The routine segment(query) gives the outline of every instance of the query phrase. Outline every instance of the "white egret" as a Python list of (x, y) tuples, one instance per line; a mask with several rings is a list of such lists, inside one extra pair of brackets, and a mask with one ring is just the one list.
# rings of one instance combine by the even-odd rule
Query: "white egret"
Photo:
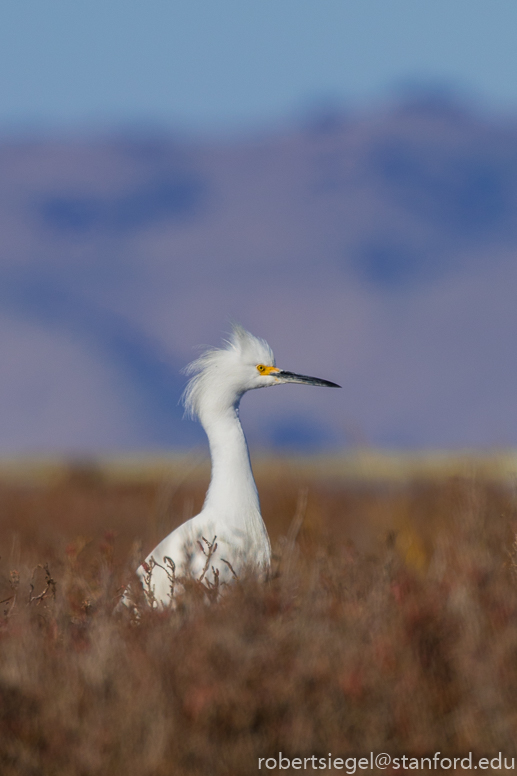
[[(200, 421), (208, 437), (212, 464), (211, 480), (201, 512), (177, 528), (155, 547), (137, 571), (138, 577), (151, 589), (157, 606), (169, 605), (171, 592), (170, 559), (174, 562), (176, 578), (188, 574), (209, 584), (225, 582), (245, 568), (255, 569), (259, 573), (265, 573), (269, 567), (271, 551), (269, 537), (261, 515), (259, 499), (252, 471), (246, 439), (239, 418), (239, 404), (244, 393), (252, 389), (288, 383), (299, 383), (317, 386), (338, 387), (335, 383), (282, 370), (276, 367), (274, 355), (267, 342), (254, 336), (239, 325), (234, 324), (231, 336), (225, 347), (209, 349), (184, 370), (191, 378), (184, 392), (183, 399), (187, 414)], [(209, 547), (216, 536), (217, 550)], [(122, 602), (127, 602), (127, 593)]]

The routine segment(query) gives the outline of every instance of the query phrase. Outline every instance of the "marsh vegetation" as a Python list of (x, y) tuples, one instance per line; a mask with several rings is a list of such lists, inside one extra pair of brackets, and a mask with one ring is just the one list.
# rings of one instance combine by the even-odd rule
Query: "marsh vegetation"
[(115, 478), (94, 465), (73, 466), (50, 480), (5, 480), (0, 486), (0, 601), (0, 773), (4, 776), (91, 776), (239, 775), (257, 772), (259, 756), (361, 756), (372, 751), (421, 756), (432, 752), (516, 755), (517, 695), (517, 582), (514, 539), (517, 525), (517, 496), (511, 479), (498, 481), (473, 475), (370, 482), (326, 476), (320, 466), (311, 473), (277, 461), (272, 468), (257, 469), (257, 481), (275, 556), (271, 577), (265, 584), (245, 575), (208, 606), (205, 591), (195, 583), (185, 590), (173, 612), (155, 611), (143, 598), (138, 613), (113, 614), (114, 605), (138, 562), (159, 538), (201, 507), (206, 473), (188, 475), (173, 466), (156, 477)]

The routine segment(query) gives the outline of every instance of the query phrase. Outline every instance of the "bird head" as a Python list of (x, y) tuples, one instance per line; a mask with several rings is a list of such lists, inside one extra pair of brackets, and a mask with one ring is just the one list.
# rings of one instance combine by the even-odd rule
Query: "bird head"
[(243, 394), (249, 390), (287, 383), (296, 383), (327, 387), (340, 387), (336, 383), (280, 369), (276, 366), (274, 354), (266, 341), (253, 335), (238, 324), (234, 324), (230, 337), (223, 348), (212, 348), (207, 350), (185, 369), (186, 374), (191, 375), (183, 396), (186, 412), (190, 417), (199, 416), (202, 420), (207, 408), (220, 412), (238, 405)]

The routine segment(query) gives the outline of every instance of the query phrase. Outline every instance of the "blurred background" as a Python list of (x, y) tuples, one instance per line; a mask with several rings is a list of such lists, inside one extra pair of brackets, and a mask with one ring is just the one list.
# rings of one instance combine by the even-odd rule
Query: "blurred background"
[(517, 446), (517, 46), (517, 5), (511, 0), (297, 0), (100, 0), (3, 0), (0, 15), (0, 455), (55, 453), (68, 455), (186, 449), (203, 441), (199, 425), (181, 418), (182, 367), (197, 355), (199, 344), (218, 345), (233, 318), (272, 344), (280, 367), (340, 382), (344, 390), (328, 392), (290, 385), (244, 397), (242, 413), (250, 443), (267, 450), (334, 451), (366, 445), (395, 449)]

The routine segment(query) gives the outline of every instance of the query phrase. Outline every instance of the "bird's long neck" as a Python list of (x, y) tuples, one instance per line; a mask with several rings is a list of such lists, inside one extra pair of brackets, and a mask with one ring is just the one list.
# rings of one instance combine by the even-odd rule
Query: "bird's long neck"
[(203, 510), (212, 509), (229, 523), (245, 527), (246, 523), (258, 521), (262, 524), (258, 495), (252, 471), (246, 439), (239, 418), (238, 405), (233, 405), (222, 413), (209, 417), (202, 417), (201, 420), (209, 441), (212, 463), (212, 475)]

